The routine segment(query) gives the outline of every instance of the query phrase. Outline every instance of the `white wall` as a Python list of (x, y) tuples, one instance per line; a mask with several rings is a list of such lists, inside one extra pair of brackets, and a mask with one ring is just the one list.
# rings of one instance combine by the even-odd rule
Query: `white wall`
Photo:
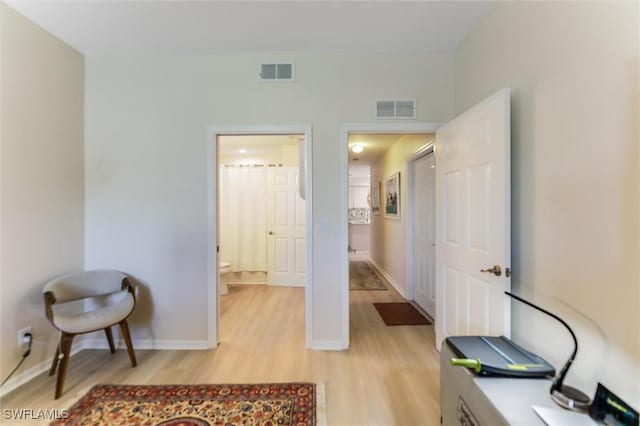
[(84, 62), (82, 55), (4, 5), (0, 3), (2, 60), (1, 83), (2, 87), (1, 110), (1, 188), (0, 325), (0, 375), (4, 378), (19, 361), (25, 348), (19, 349), (17, 345), (17, 330), (32, 325), (34, 337), (32, 353), (17, 373), (17, 377), (31, 367), (53, 356), (57, 334), (45, 318), (42, 291), (43, 284), (55, 275), (83, 268), (84, 251), (83, 124), (83, 84)]
[[(497, 4), (455, 53), (455, 109), (458, 114), (502, 87), (512, 87), (512, 115), (513, 287), (559, 311), (579, 332), (580, 352), (567, 381), (592, 395), (598, 380), (639, 407), (640, 397), (640, 305), (638, 266), (638, 134), (638, 56), (638, 2), (560, 3), (503, 2)], [(513, 334), (515, 339), (560, 365), (570, 353), (570, 338), (561, 326), (514, 302)], [(570, 308), (583, 312), (599, 325), (599, 329)]]
[[(371, 258), (395, 281), (398, 290), (403, 296), (407, 296), (407, 261), (406, 257), (407, 235), (406, 229), (407, 225), (407, 166), (409, 158), (423, 146), (433, 139), (433, 135), (423, 135), (407, 134), (399, 138), (380, 159), (371, 167), (371, 179), (373, 184), (381, 183), (380, 208), (380, 215), (372, 215), (371, 238)], [(400, 173), (400, 220), (385, 218), (384, 214), (385, 200), (385, 179), (396, 173)]]
[[(337, 267), (339, 255), (348, 249), (339, 245), (339, 222), (345, 213), (339, 207), (340, 179), (340, 124), (373, 121), (373, 105), (376, 98), (416, 97), (418, 107), (418, 121), (435, 122), (446, 121), (452, 114), (453, 72), (452, 55), (447, 53), (246, 53), (166, 57), (148, 56), (88, 57), (86, 63), (86, 267), (116, 268), (134, 274), (148, 289), (132, 322), (133, 333), (136, 338), (203, 341), (207, 338), (206, 267), (207, 229), (205, 135), (207, 125), (311, 124), (313, 128), (314, 218), (313, 243), (313, 321), (312, 340), (337, 345), (342, 339), (341, 277)], [(271, 61), (280, 59), (296, 61), (296, 82), (291, 84), (266, 84), (257, 82), (257, 64), (262, 60)]]
[(349, 245), (351, 249), (359, 253), (370, 253), (371, 247), (371, 224), (349, 224)]

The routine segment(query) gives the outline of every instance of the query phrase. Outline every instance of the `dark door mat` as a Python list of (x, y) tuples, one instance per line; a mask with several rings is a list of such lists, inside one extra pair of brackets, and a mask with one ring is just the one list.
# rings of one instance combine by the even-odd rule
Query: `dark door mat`
[(373, 303), (374, 306), (384, 322), (388, 326), (411, 325), (428, 325), (432, 323), (420, 313), (412, 304), (404, 302), (398, 303)]

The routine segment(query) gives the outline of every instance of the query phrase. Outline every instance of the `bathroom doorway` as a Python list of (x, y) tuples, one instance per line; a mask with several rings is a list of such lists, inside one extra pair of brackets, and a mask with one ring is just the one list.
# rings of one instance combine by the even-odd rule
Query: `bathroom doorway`
[[(308, 142), (311, 133), (305, 129), (299, 132), (213, 132), (209, 136), (215, 140), (209, 157), (215, 159), (210, 184), (213, 190), (215, 229), (209, 235), (215, 243), (215, 272), (211, 269), (214, 305), (210, 332), (210, 343), (213, 347), (221, 340), (235, 340), (238, 315), (229, 313), (248, 300), (259, 300), (279, 291), (295, 294), (294, 298), (300, 307), (297, 321), (306, 335), (306, 346), (309, 338), (310, 263), (310, 195), (307, 189), (310, 180)], [(224, 333), (220, 334), (220, 320), (223, 315)], [(293, 286), (304, 288), (290, 290)]]
[(300, 194), (299, 163), (299, 145), (304, 142), (304, 135), (223, 135), (218, 137), (219, 169), (219, 261), (221, 288), (221, 295), (227, 294), (228, 285), (245, 285), (304, 286), (306, 268), (305, 201)]

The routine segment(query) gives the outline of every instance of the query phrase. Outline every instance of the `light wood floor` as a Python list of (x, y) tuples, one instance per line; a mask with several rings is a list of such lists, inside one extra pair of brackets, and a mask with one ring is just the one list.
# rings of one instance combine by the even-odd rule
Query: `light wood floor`
[(221, 342), (218, 348), (205, 351), (137, 351), (138, 367), (134, 369), (129, 367), (126, 351), (120, 349), (114, 356), (105, 350), (84, 350), (71, 359), (63, 396), (58, 400), (53, 400), (54, 378), (43, 374), (0, 400), (1, 408), (68, 408), (95, 383), (144, 384), (241, 383), (305, 381), (324, 382), (326, 390), (327, 417), (329, 425), (439, 425), (439, 373), (438, 354), (434, 347), (434, 326), (412, 326), (386, 327), (371, 303), (404, 300), (394, 291), (351, 291), (351, 343), (349, 351), (312, 351), (304, 349), (304, 289), (298, 288), (239, 285), (230, 287), (230, 293), (222, 298)]

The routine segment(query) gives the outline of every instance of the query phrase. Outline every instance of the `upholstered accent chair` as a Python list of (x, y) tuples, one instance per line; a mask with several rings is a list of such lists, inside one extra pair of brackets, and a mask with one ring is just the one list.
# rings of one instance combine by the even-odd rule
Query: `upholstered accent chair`
[(55, 393), (55, 399), (61, 397), (73, 340), (76, 335), (104, 330), (111, 352), (116, 353), (111, 327), (118, 324), (127, 348), (131, 366), (135, 367), (137, 363), (131, 341), (127, 319), (136, 307), (137, 288), (132, 285), (128, 277), (121, 272), (108, 270), (95, 270), (74, 273), (56, 278), (48, 282), (43, 289), (46, 316), (53, 326), (61, 332), (60, 340), (49, 372), (50, 376), (54, 374), (59, 364)]

